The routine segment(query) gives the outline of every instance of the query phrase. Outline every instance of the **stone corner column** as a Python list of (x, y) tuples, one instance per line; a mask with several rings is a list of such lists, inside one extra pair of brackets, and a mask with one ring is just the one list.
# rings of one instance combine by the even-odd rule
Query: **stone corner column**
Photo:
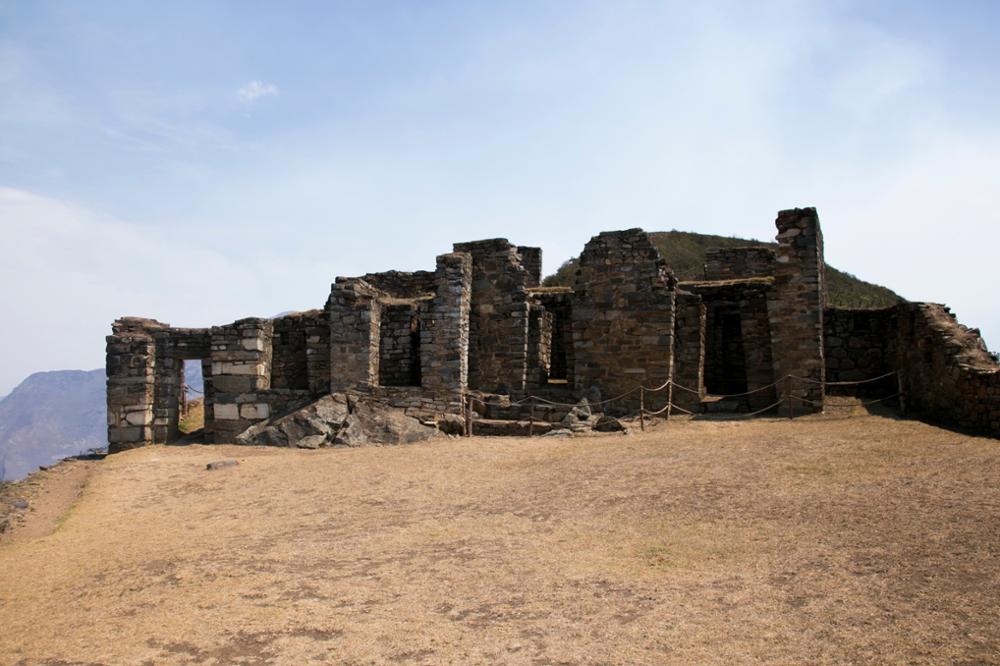
[(151, 336), (139, 333), (117, 333), (106, 337), (107, 416), (108, 430), (108, 452), (113, 453), (151, 444), (154, 438), (154, 427), (155, 343)]
[(816, 208), (808, 207), (780, 211), (775, 222), (778, 233), (776, 237), (779, 244), (774, 265), (775, 282), (768, 299), (768, 312), (771, 325), (772, 354), (775, 380), (779, 382), (779, 395), (785, 396), (790, 386), (783, 378), (789, 375), (804, 378), (809, 381), (793, 380), (791, 384), (793, 412), (822, 411), (824, 398), (823, 384), (825, 374), (823, 313), (825, 301), (823, 237)]
[(472, 266), (471, 255), (462, 251), (438, 256), (435, 274), (436, 294), (430, 305), (430, 316), (423, 322), (421, 330), (421, 364), (422, 384), (425, 389), (447, 395), (452, 400), (460, 400), (468, 385)]
[(379, 369), (379, 344), (381, 313), (378, 290), (360, 279), (339, 279), (332, 285), (327, 307), (330, 329), (330, 392), (370, 388), (378, 385)]
[(246, 318), (225, 326), (216, 326), (211, 329), (211, 357), (212, 417), (210, 425), (206, 414), (206, 433), (211, 433), (212, 441), (218, 443), (232, 442), (236, 436), (251, 425), (270, 416), (270, 406), (265, 396), (259, 394), (270, 390), (273, 325), (272, 320), (260, 318)]

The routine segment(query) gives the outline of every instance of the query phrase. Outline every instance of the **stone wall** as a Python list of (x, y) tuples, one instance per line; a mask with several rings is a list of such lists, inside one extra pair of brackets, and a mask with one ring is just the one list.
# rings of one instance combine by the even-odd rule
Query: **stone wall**
[(673, 402), (683, 409), (694, 412), (698, 412), (704, 393), (705, 341), (707, 311), (700, 295), (678, 289), (676, 293), (676, 306), (674, 352), (674, 380), (677, 384), (693, 391), (676, 388), (673, 391)]
[(377, 290), (383, 292), (388, 296), (396, 298), (411, 299), (421, 298), (433, 294), (436, 288), (436, 273), (432, 271), (403, 272), (399, 271), (387, 271), (379, 273), (369, 273), (359, 278)]
[[(582, 392), (598, 386), (604, 398), (614, 397), (632, 390), (640, 385), (658, 386), (672, 377), (674, 328), (674, 278), (645, 232), (639, 228), (624, 231), (603, 233), (590, 239), (581, 255), (575, 284), (572, 311), (575, 360), (574, 386)], [(621, 410), (635, 409), (640, 405), (637, 391), (611, 407)], [(649, 407), (656, 409), (666, 403), (665, 393), (651, 396)]]
[[(826, 378), (827, 382), (850, 382), (871, 379), (895, 370), (894, 350), (898, 336), (898, 308), (892, 307), (887, 309), (865, 310), (856, 310), (829, 308), (824, 312)], [(836, 392), (879, 397), (895, 392), (896, 382), (894, 377), (886, 381), (840, 390)]]
[(363, 280), (356, 278), (338, 278), (332, 286), (326, 309), (329, 317), (330, 335), (330, 387), (332, 392), (347, 391), (358, 388), (377, 386), (379, 373), (379, 342), (381, 310), (378, 300), (382, 293)]
[(211, 338), (213, 405), (213, 442), (233, 442), (236, 435), (255, 423), (270, 417), (275, 406), (284, 409), (282, 397), (291, 394), (291, 389), (281, 389), (268, 396), (262, 395), (270, 389), (272, 353), (273, 320), (260, 318), (246, 318), (229, 325), (211, 327)]
[[(823, 315), (825, 303), (823, 239), (818, 216), (814, 207), (781, 211), (776, 220), (778, 248), (775, 264), (774, 287), (769, 291), (768, 309), (770, 322), (774, 376), (779, 380), (788, 375), (806, 378), (809, 382), (797, 381), (791, 384), (793, 410), (798, 413), (822, 410), (824, 394), (821, 382), (825, 376)], [(788, 383), (781, 381), (781, 394), (788, 392)]]
[(739, 302), (741, 307), (740, 319), (747, 372), (747, 391), (753, 391), (746, 399), (750, 410), (757, 411), (775, 403), (778, 395), (776, 387), (772, 386), (777, 378), (774, 373), (773, 354), (767, 296), (768, 290), (751, 287), (745, 289)]
[(542, 274), (542, 248), (525, 246), (518, 246), (517, 251), (521, 259), (521, 264), (527, 273), (525, 287), (537, 287), (541, 284)]
[(526, 387), (527, 377), (529, 309), (526, 289), (532, 279), (522, 265), (519, 250), (504, 238), (454, 244), (455, 252), (468, 253), (472, 259), (472, 284), (469, 353), (469, 384), (471, 388), (494, 392), (521, 391)]
[(293, 315), (287, 315), (273, 320), (272, 359), (270, 387), (284, 389), (309, 390), (309, 373), (307, 339), (307, 331), (308, 319)]
[(382, 307), (380, 334), (379, 386), (421, 386), (420, 331), (420, 302), (416, 301), (387, 304)]
[(925, 303), (905, 303), (898, 306), (898, 337), (895, 352), (895, 362), (900, 371), (907, 408), (935, 421), (985, 431), (1000, 436), (1000, 367), (988, 353), (978, 331), (961, 326), (947, 307), (942, 305)]
[(466, 253), (452, 253), (438, 256), (435, 274), (435, 297), (429, 304), (421, 329), (421, 367), (422, 383), (425, 388), (438, 394), (445, 394), (460, 402), (469, 382), (470, 328), (472, 281), (472, 258)]
[(113, 453), (153, 443), (153, 413), (155, 346), (152, 336), (140, 331), (115, 330), (106, 340), (107, 408), (109, 453)]
[(774, 249), (763, 247), (740, 247), (736, 248), (713, 248), (706, 251), (705, 280), (726, 280), (742, 278), (770, 276), (774, 274), (775, 253)]
[(311, 395), (318, 397), (330, 392), (330, 323), (329, 312), (324, 309), (316, 309), (289, 315), (298, 320), (298, 325), (305, 332), (306, 360), (308, 383), (307, 387)]

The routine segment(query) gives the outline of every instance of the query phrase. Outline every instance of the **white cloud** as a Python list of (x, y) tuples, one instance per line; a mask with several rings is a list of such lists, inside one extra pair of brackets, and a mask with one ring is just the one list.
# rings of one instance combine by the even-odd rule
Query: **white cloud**
[(237, 92), (238, 96), (245, 102), (251, 103), (262, 97), (273, 96), (278, 96), (279, 91), (276, 85), (272, 83), (267, 83), (257, 80), (252, 80), (240, 88)]
[(270, 312), (258, 311), (261, 281), (251, 262), (236, 261), (215, 250), (199, 246), (199, 238), (186, 238), (170, 231), (124, 222), (71, 203), (9, 187), (0, 187), (0, 228), (5, 246), (5, 259), (0, 264), (0, 282), (9, 288), (0, 289), (0, 311), (8, 324), (0, 329), (0, 347), (9, 351), (0, 367), (0, 394), (4, 394), (30, 373), (43, 370), (76, 368), (91, 369), (103, 365), (105, 338), (114, 319), (127, 314), (153, 317), (177, 325), (202, 326)]

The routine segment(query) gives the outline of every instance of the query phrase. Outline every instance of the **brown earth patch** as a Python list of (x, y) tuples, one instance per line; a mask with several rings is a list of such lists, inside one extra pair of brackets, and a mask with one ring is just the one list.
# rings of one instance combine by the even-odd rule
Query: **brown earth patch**
[[(938, 429), (921, 423), (870, 416), (843, 420), (678, 422), (626, 437), (442, 440), (404, 447), (311, 451), (220, 446), (150, 447), (113, 456), (94, 466), (82, 496), (55, 529), (0, 543), (0, 651), (10, 663), (284, 664), (289, 663), (577, 664), (662, 663), (1000, 663), (1000, 495), (1000, 441)], [(205, 463), (226, 458), (240, 460), (235, 467), (207, 472)]]
[(53, 466), (35, 472), (19, 482), (0, 485), (0, 522), (4, 523), (4, 529), (0, 531), (0, 546), (40, 538), (54, 532), (83, 492), (96, 462), (91, 460), (67, 459)]

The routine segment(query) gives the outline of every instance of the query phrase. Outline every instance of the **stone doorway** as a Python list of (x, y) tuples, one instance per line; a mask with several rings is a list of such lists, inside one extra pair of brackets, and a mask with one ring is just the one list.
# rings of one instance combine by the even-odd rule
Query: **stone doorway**
[(379, 351), (378, 381), (380, 386), (419, 387), (422, 382), (421, 353), (421, 319), (419, 305), (415, 303), (398, 303), (384, 306), (381, 313)]
[(711, 395), (729, 395), (747, 392), (747, 363), (742, 331), (741, 315), (739, 310), (727, 308), (717, 308), (710, 311), (706, 337), (705, 374), (705, 382), (706, 392)]
[(187, 438), (204, 434), (206, 402), (205, 387), (207, 383), (205, 379), (206, 373), (210, 373), (210, 362), (206, 359), (184, 359), (180, 369), (179, 413), (178, 417), (177, 438)]

